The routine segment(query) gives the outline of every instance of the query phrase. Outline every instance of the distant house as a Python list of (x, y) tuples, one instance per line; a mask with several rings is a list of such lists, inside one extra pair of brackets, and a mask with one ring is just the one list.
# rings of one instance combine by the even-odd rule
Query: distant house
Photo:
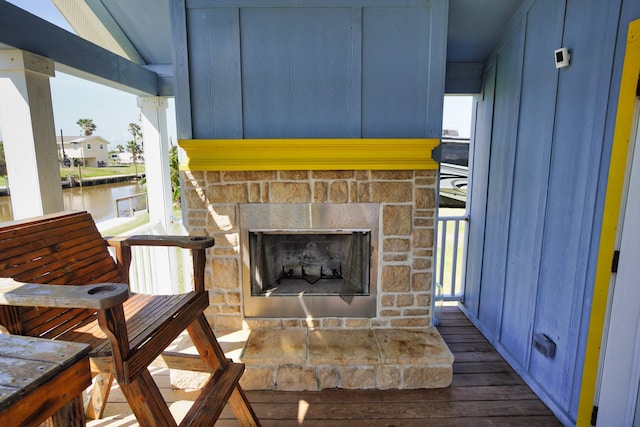
[[(133, 154), (130, 152), (112, 152), (109, 156), (110, 160), (118, 165), (126, 165), (133, 164)], [(144, 156), (140, 154), (135, 158), (138, 163), (144, 162)]]
[(109, 162), (108, 146), (109, 142), (100, 136), (92, 135), (87, 136), (73, 136), (65, 137), (62, 145), (60, 136), (56, 137), (58, 147), (59, 159), (67, 158), (73, 163), (76, 159), (81, 160), (83, 165), (93, 167), (107, 166)]

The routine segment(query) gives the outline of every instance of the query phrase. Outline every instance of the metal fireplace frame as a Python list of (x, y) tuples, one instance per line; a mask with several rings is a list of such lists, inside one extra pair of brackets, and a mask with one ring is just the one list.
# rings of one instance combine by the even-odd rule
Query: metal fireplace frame
[[(309, 203), (299, 204), (293, 203), (271, 204), (239, 204), (240, 239), (242, 263), (242, 297), (245, 318), (309, 318), (348, 317), (371, 318), (377, 316), (378, 249), (380, 204), (369, 203), (317, 204)], [(252, 295), (250, 274), (249, 231), (270, 231), (300, 233), (332, 233), (338, 231), (348, 232), (353, 230), (366, 230), (370, 232), (369, 291), (368, 295), (354, 295), (344, 299), (337, 295)]]

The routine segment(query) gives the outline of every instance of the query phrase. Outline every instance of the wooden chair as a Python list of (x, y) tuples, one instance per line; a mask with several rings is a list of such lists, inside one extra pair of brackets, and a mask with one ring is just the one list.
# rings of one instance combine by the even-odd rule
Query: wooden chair
[[(213, 246), (213, 238), (137, 236), (110, 240), (115, 249), (117, 263), (110, 254), (106, 242), (100, 235), (90, 215), (85, 212), (66, 212), (12, 223), (0, 228), (0, 316), (0, 322), (10, 333), (91, 344), (90, 356), (94, 385), (88, 417), (101, 417), (114, 376), (141, 426), (177, 426), (148, 368), (183, 331), (187, 330), (200, 355), (165, 355), (164, 360), (168, 366), (212, 372), (212, 376), (180, 425), (213, 425), (228, 401), (242, 426), (258, 426), (259, 422), (238, 382), (244, 370), (244, 365), (227, 360), (203, 313), (209, 302), (208, 292), (204, 288), (204, 269), (206, 261), (206, 249)], [(128, 287), (128, 272), (131, 259), (131, 246), (176, 246), (192, 250), (195, 290), (177, 295), (154, 295), (130, 294)]]

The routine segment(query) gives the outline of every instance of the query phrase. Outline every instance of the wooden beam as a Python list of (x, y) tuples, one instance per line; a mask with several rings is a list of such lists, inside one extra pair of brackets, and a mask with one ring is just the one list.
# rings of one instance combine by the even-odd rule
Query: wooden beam
[(56, 69), (80, 77), (127, 91), (139, 95), (159, 95), (157, 75), (144, 67), (127, 60), (25, 11), (3, 0), (0, 0), (0, 43), (49, 58), (56, 62)]

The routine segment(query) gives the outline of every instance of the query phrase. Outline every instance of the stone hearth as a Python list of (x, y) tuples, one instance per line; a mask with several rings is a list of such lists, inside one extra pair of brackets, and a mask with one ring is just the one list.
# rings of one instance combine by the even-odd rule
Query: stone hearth
[(406, 389), (447, 387), (451, 383), (453, 356), (434, 327), (428, 327), (423, 330), (407, 329), (354, 329), (350, 330), (326, 329), (311, 330), (307, 328), (251, 331), (240, 360), (246, 364), (246, 370), (241, 382), (244, 389), (272, 389), (293, 391), (304, 390), (318, 390), (330, 388), (359, 389)]
[[(227, 357), (237, 362), (245, 363), (246, 370), (239, 384), (246, 390), (314, 391), (330, 388), (357, 389), (399, 389), (440, 388), (450, 386), (454, 357), (435, 328), (428, 327), (421, 329), (358, 328), (349, 330), (296, 328), (289, 329), (261, 330), (216, 331), (217, 338)], [(196, 373), (185, 371), (172, 371), (172, 383), (176, 388), (197, 389), (208, 380), (208, 374)], [(197, 354), (186, 333), (169, 350)]]

